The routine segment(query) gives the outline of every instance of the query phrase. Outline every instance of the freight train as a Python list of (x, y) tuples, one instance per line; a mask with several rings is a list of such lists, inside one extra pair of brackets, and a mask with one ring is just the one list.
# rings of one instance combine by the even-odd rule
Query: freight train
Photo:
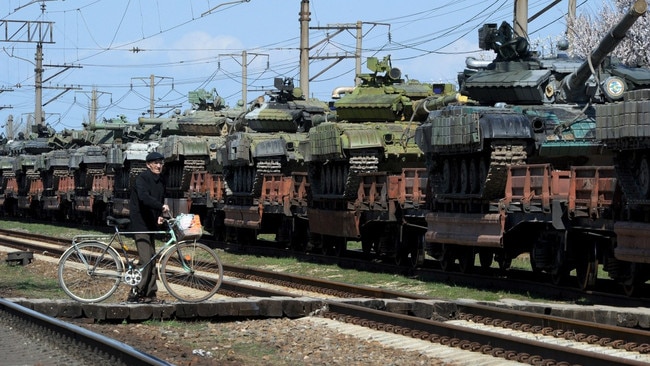
[(480, 267), (489, 267), (495, 262), (505, 271), (516, 256), (528, 255), (534, 272), (547, 273), (556, 285), (576, 277), (581, 288), (595, 287), (599, 267), (624, 286), (626, 294), (635, 295), (650, 278), (650, 178), (650, 69), (626, 68), (609, 55), (638, 17), (646, 12), (646, 1), (638, 1), (604, 38), (587, 60), (574, 60), (560, 54), (552, 58), (539, 58), (529, 48), (526, 39), (514, 35), (509, 24), (487, 24), (479, 30), (479, 45), (498, 54), (492, 63), (468, 59), (467, 68), (459, 74), (459, 89), (450, 84), (429, 84), (403, 78), (400, 70), (392, 66), (390, 57), (368, 59), (369, 73), (357, 75), (358, 86), (336, 88), (329, 103), (307, 98), (290, 78), (275, 78), (275, 89), (248, 106), (226, 107), (217, 93), (200, 90), (189, 93), (192, 109), (166, 118), (140, 118), (133, 124), (124, 117), (85, 125), (82, 130), (56, 132), (46, 126), (36, 126), (31, 136), (3, 142), (0, 152), (0, 205), (5, 215), (102, 224), (108, 215), (127, 218), (130, 189), (136, 175), (145, 168), (144, 156), (155, 149), (166, 157), (164, 172), (168, 183), (167, 202), (174, 211), (200, 214), (205, 230), (220, 239), (250, 244), (261, 233), (272, 234), (280, 247), (345, 256), (349, 240), (360, 242), (364, 255), (414, 267), (423, 265), (425, 257), (436, 259), (444, 270), (473, 271), (477, 258)]

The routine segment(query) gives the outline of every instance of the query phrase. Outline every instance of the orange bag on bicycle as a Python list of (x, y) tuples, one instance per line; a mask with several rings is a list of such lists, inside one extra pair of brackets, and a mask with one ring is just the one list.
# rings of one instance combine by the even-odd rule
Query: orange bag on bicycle
[(191, 214), (181, 214), (177, 216), (175, 226), (175, 233), (179, 241), (184, 240), (194, 240), (198, 239), (203, 235), (203, 231), (199, 215)]

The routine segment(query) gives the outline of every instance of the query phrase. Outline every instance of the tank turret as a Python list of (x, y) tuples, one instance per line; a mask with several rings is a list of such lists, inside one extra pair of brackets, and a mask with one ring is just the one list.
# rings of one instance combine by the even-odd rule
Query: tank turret
[(181, 114), (177, 113), (178, 127), (181, 133), (187, 135), (218, 136), (227, 135), (232, 128), (234, 121), (241, 117), (245, 110), (242, 102), (232, 109), (226, 105), (224, 99), (217, 94), (216, 90), (208, 91), (200, 89), (188, 93), (188, 99), (192, 106), (189, 110), (185, 111)]
[[(583, 99), (582, 96), (589, 96), (585, 91), (585, 85), (593, 73), (593, 69), (597, 68), (608, 56), (625, 37), (627, 32), (641, 15), (645, 14), (647, 8), (647, 4), (645, 0), (637, 0), (630, 8), (623, 18), (602, 38), (599, 44), (591, 53), (587, 60), (584, 61), (577, 70), (562, 80), (561, 99), (569, 102)], [(603, 80), (602, 90), (608, 100), (621, 100), (627, 88), (625, 78), (618, 75), (614, 74)], [(650, 73), (647, 73), (644, 84), (650, 84)], [(610, 64), (606, 69), (611, 69), (614, 65)], [(634, 85), (632, 85), (630, 90), (634, 89)]]
[(602, 38), (599, 44), (586, 60), (572, 59), (561, 53), (551, 58), (540, 58), (531, 50), (528, 42), (525, 38), (516, 36), (508, 23), (504, 22), (497, 28), (496, 24), (485, 24), (479, 31), (479, 46), (485, 50), (492, 50), (498, 55), (492, 62), (485, 64), (472, 59), (467, 60), (468, 69), (459, 75), (460, 92), (483, 105), (489, 105), (500, 102), (511, 104), (590, 103), (600, 103), (621, 100), (624, 92), (644, 87), (650, 84), (650, 71), (646, 69), (626, 67), (609, 55), (625, 36), (626, 33), (638, 18), (645, 13), (647, 5), (645, 0), (637, 0), (621, 20)]
[(301, 88), (294, 87), (293, 78), (274, 78), (274, 84), (275, 90), (267, 92), (268, 102), (262, 96), (255, 102), (241, 120), (237, 121), (238, 127), (245, 126), (254, 131), (259, 132), (307, 132), (315, 124), (323, 120), (332, 120), (331, 111), (326, 103), (315, 99), (308, 99), (304, 96)]
[(389, 55), (380, 60), (374, 57), (368, 58), (367, 66), (372, 73), (358, 74), (358, 78), (362, 83), (356, 87), (348, 90), (343, 97), (338, 96), (342, 89), (336, 89), (332, 96), (341, 99), (335, 100), (334, 105), (339, 120), (353, 123), (366, 122), (379, 122), (409, 120), (413, 114), (413, 102), (433, 95), (431, 85), (413, 81), (406, 82), (402, 77), (400, 69), (392, 67)]
[[(602, 143), (596, 139), (595, 109), (591, 104), (599, 104), (618, 99), (613, 90), (629, 88), (637, 88), (650, 81), (650, 70), (638, 68), (633, 70), (612, 64), (613, 60), (609, 55), (638, 17), (644, 13), (647, 7), (644, 0), (635, 3), (627, 13), (602, 40), (587, 60), (576, 60), (560, 54), (553, 58), (538, 58), (524, 38), (516, 36), (508, 23), (484, 25), (479, 31), (479, 44), (481, 48), (494, 51), (497, 55), (491, 63), (468, 62), (472, 69), (459, 74), (460, 92), (469, 98), (462, 106), (450, 106), (431, 112), (426, 123), (418, 128), (416, 139), (421, 149), (427, 153), (431, 179), (430, 184), (438, 200), (442, 201), (472, 198), (488, 200), (499, 198), (504, 192), (506, 165), (530, 163), (551, 163), (555, 168), (566, 169), (571, 166), (610, 161), (610, 156), (602, 154)], [(598, 87), (598, 80), (603, 80), (602, 87)]]

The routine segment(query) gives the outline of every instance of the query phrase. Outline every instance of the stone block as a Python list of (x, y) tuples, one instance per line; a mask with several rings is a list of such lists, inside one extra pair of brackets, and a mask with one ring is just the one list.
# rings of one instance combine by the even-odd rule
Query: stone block
[(160, 320), (171, 319), (175, 315), (176, 309), (174, 304), (162, 304), (156, 305), (151, 307), (152, 315), (151, 314), (152, 319)]
[(128, 319), (131, 320), (138, 321), (151, 319), (152, 315), (152, 306), (148, 304), (134, 304), (129, 306), (129, 315)]
[(92, 318), (96, 320), (106, 320), (106, 307), (102, 305), (96, 304), (83, 304), (82, 307), (83, 315), (88, 318)]
[(175, 314), (177, 318), (186, 319), (192, 319), (198, 317), (198, 309), (199, 303), (177, 303), (175, 306)]
[(437, 318), (446, 319), (455, 319), (458, 313), (458, 308), (456, 304), (452, 302), (438, 302), (434, 304), (434, 313)]
[(238, 315), (245, 317), (256, 317), (260, 315), (260, 309), (256, 299), (238, 299), (234, 302), (238, 309)]
[(412, 308), (412, 302), (410, 301), (399, 300), (389, 299), (385, 299), (384, 302), (386, 311), (393, 313), (402, 314), (406, 315), (409, 314)]
[(82, 304), (78, 302), (74, 301), (67, 301), (63, 302), (58, 302), (59, 311), (56, 317), (71, 318), (79, 318), (83, 316)]
[(308, 312), (304, 301), (299, 299), (288, 298), (282, 301), (283, 307), (283, 311), (284, 315), (290, 318), (304, 317), (310, 312)]
[(197, 313), (199, 317), (204, 318), (211, 318), (215, 317), (219, 315), (217, 303), (214, 301), (207, 301), (209, 302), (204, 302), (199, 304), (197, 308)]
[(220, 316), (238, 316), (238, 310), (231, 301), (227, 300), (229, 301), (220, 301), (215, 303), (215, 305), (217, 309), (217, 315)]
[(130, 310), (128, 305), (116, 304), (106, 305), (106, 320), (125, 320), (128, 318)]
[(412, 305), (411, 314), (419, 318), (428, 319), (432, 319), (434, 312), (434, 306), (435, 300), (415, 300)]
[(45, 315), (53, 317), (57, 316), (59, 312), (59, 305), (55, 303), (48, 299), (33, 299), (33, 310)]
[(283, 308), (282, 301), (278, 299), (262, 298), (258, 300), (259, 308), (260, 315), (268, 317), (283, 317)]

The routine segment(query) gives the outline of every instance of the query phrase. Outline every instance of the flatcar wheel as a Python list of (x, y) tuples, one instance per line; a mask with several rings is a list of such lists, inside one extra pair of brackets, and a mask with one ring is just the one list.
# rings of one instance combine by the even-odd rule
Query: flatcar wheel
[(363, 254), (365, 258), (370, 259), (372, 258), (372, 252), (375, 244), (374, 243), (374, 238), (367, 236), (364, 237), (362, 234), (361, 245)]
[(558, 286), (565, 285), (570, 272), (565, 266), (561, 266), (555, 270), (551, 272), (551, 280), (554, 285)]
[(471, 248), (468, 248), (462, 252), (459, 256), (459, 268), (460, 272), (465, 273), (469, 273), (473, 272), (475, 258), (475, 254)]
[(635, 273), (636, 271), (636, 264), (631, 262), (629, 269), (629, 277), (623, 283), (623, 289), (626, 296), (631, 297), (638, 295), (640, 291), (639, 291), (642, 286), (643, 288), (643, 281), (640, 281)]
[(643, 156), (639, 162), (639, 164), (636, 173), (637, 182), (641, 196), (644, 198), (648, 197), (650, 193), (650, 165), (648, 164), (648, 160), (646, 156)]
[(486, 269), (490, 268), (493, 262), (493, 259), (494, 255), (491, 251), (487, 250), (479, 250), (479, 259), (480, 265), (482, 269)]
[(418, 256), (419, 254), (418, 245), (416, 244), (417, 240), (407, 247), (402, 247), (396, 254), (395, 260), (397, 266), (403, 266), (415, 269), (420, 264)]
[(443, 244), (442, 252), (439, 260), (440, 262), (441, 269), (446, 272), (451, 270), (453, 263), (454, 265), (454, 260), (455, 260), (452, 254), (452, 250), (447, 246)]
[(576, 271), (577, 282), (580, 289), (585, 290), (592, 288), (595, 284), (596, 279), (597, 275), (598, 262), (594, 260), (586, 260), (577, 264)]
[(342, 237), (335, 237), (332, 242), (333, 246), (333, 253), (338, 257), (344, 257), (346, 253), (347, 249), (347, 239)]

